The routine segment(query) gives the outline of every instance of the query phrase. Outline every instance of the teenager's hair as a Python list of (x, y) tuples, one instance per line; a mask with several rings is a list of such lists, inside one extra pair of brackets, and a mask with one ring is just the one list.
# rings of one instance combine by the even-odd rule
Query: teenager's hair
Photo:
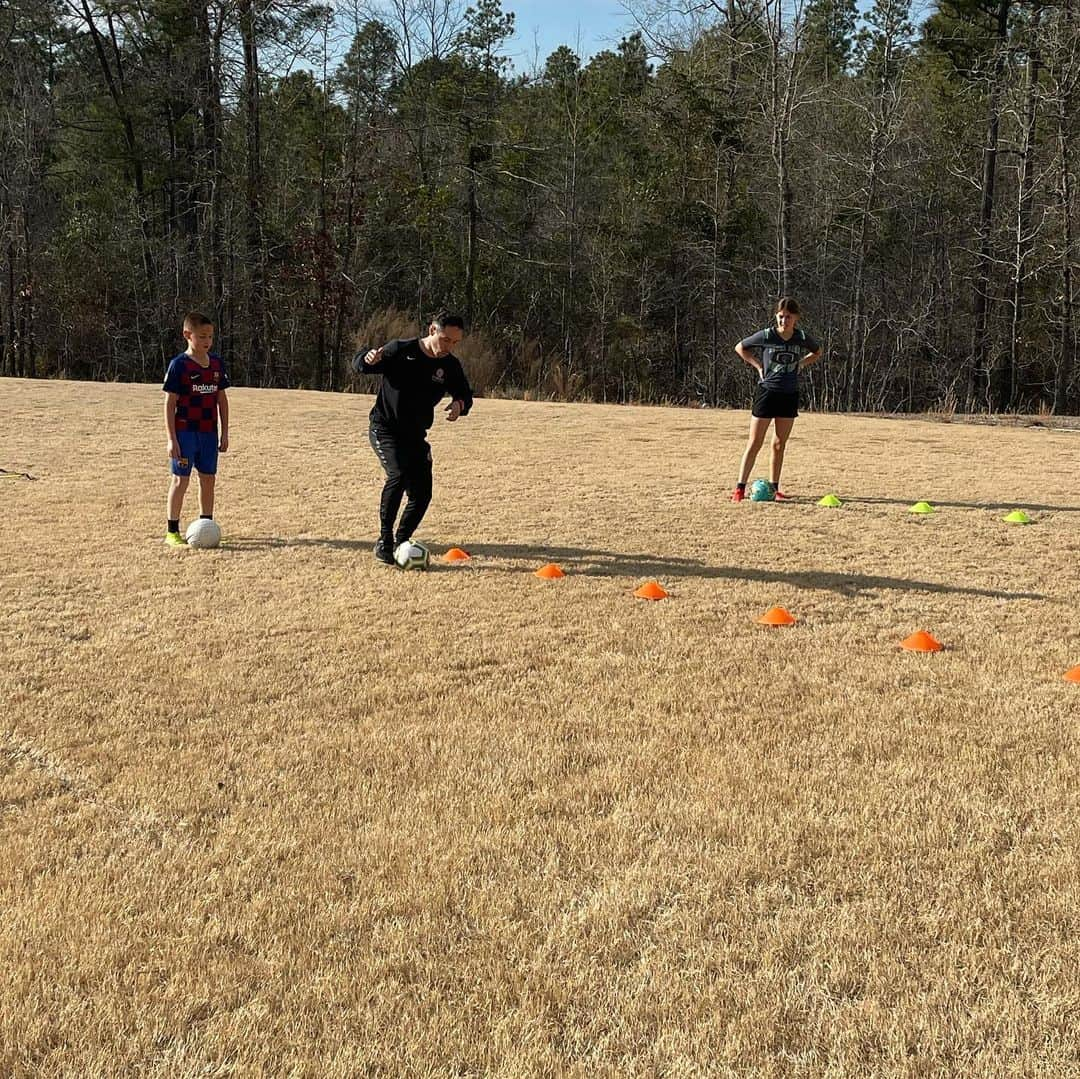
[(213, 325), (213, 320), (202, 313), (197, 311), (190, 311), (185, 316), (183, 322), (183, 329), (187, 331), (194, 331), (204, 326)]
[(788, 313), (794, 315), (801, 315), (801, 310), (798, 301), (792, 297), (788, 296), (784, 296), (778, 300), (775, 311), (775, 313)]
[(459, 315), (449, 313), (444, 310), (441, 310), (432, 317), (431, 322), (439, 328), (444, 329), (451, 327), (458, 328), (465, 332), (465, 320)]

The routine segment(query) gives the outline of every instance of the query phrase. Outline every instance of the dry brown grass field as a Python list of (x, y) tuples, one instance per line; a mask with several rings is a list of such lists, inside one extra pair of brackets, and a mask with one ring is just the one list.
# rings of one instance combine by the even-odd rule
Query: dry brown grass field
[[(1061, 676), (1080, 661), (1080, 433), (807, 414), (797, 423), (785, 475), (793, 504), (728, 503), (748, 413), (481, 401), (467, 420), (434, 428), (436, 496), (421, 534), (436, 555), (458, 544), (474, 553), (470, 565), (407, 574), (372, 562), (381, 474), (364, 435), (370, 397), (232, 390), (232, 448), (221, 460), (218, 513), (227, 541), (218, 551), (170, 550), (161, 544), (167, 479), (160, 389), (140, 386), (0, 381), (0, 469), (0, 500), (0, 1076), (777, 1076), (1080, 1076), (1080, 688)], [(922, 628), (945, 643), (939, 655), (903, 653), (897, 642)], [(774, 603), (800, 619), (788, 630), (754, 623)], [(633, 599), (633, 587), (654, 578), (672, 593), (658, 604)], [(530, 571), (553, 560), (568, 572), (562, 581), (539, 581)], [(1001, 523), (1012, 507), (1029, 509), (1031, 527)], [(939, 508), (923, 520), (905, 511), (923, 497)], [(837, 511), (813, 504), (830, 490), (846, 501)]]

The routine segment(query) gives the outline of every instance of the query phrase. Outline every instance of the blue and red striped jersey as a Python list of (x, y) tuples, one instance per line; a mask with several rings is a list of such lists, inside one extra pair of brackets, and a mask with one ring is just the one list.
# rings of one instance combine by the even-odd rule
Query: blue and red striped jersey
[(218, 424), (218, 393), (228, 388), (230, 384), (223, 362), (219, 356), (210, 353), (208, 366), (204, 367), (185, 351), (173, 358), (169, 365), (163, 387), (164, 392), (177, 394), (176, 431), (216, 432)]

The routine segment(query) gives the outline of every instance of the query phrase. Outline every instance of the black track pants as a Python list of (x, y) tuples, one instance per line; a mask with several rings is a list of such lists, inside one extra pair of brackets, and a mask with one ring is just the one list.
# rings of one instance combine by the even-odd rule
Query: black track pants
[[(372, 424), (369, 429), (369, 440), (387, 476), (381, 495), (380, 508), (380, 539), (388, 546), (410, 539), (419, 525), (430, 503), (432, 492), (432, 459), (430, 446), (422, 437), (417, 439), (404, 439), (386, 428)], [(408, 500), (395, 533), (395, 524), (402, 499), (407, 492)]]

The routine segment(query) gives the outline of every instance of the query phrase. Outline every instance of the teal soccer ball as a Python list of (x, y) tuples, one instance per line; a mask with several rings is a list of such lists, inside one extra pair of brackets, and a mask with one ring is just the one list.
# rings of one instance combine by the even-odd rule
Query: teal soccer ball
[(763, 479), (759, 479), (754, 481), (750, 488), (750, 497), (751, 501), (760, 502), (770, 502), (775, 501), (776, 489), (770, 482)]

